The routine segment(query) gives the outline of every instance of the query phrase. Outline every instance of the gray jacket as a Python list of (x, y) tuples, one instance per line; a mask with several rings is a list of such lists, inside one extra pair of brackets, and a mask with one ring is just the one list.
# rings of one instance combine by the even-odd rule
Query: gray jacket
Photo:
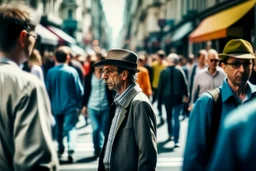
[(51, 110), (49, 100), (44, 86), (40, 80), (33, 75), (23, 71), (15, 64), (9, 61), (7, 62), (0, 61), (0, 137), (0, 170), (5, 171), (11, 171), (18, 170), (16, 171), (41, 170), (58, 170), (58, 160), (57, 155), (54, 149), (51, 134)]
[[(134, 88), (130, 93), (122, 110), (120, 115), (114, 140), (111, 154), (110, 167), (110, 171), (148, 171), (152, 171), (156, 170), (157, 154), (156, 126), (156, 118), (153, 109), (149, 100), (147, 96), (143, 93), (141, 89)], [(105, 171), (104, 167), (103, 160), (108, 134), (107, 134), (102, 151), (100, 155), (98, 171)], [(115, 112), (115, 108), (112, 103), (110, 110), (110, 122), (114, 116)]]

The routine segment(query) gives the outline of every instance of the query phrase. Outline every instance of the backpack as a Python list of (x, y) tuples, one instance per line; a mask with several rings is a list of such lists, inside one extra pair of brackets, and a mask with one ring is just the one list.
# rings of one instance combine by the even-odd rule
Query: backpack
[(208, 162), (210, 158), (212, 154), (212, 153), (217, 137), (218, 131), (220, 126), (220, 122), (222, 109), (222, 104), (221, 97), (220, 88), (216, 88), (212, 90), (208, 90), (207, 92), (212, 96), (213, 100), (213, 105), (211, 119), (211, 127), (208, 129), (210, 130), (208, 135), (207, 136), (206, 140), (207, 148), (206, 147), (207, 155), (207, 160)]

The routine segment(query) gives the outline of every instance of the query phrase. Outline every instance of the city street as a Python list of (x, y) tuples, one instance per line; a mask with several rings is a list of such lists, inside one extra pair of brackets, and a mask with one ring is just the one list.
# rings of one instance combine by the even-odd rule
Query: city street
[[(93, 171), (97, 170), (97, 159), (93, 155), (93, 149), (92, 136), (91, 134), (92, 130), (90, 124), (85, 127), (84, 117), (80, 117), (79, 122), (77, 125), (78, 131), (77, 130), (78, 136), (76, 148), (76, 151), (74, 155), (74, 164), (67, 164), (67, 154), (65, 153), (61, 159), (61, 163), (60, 168), (61, 171), (81, 171), (79, 170)], [(187, 129), (188, 121), (186, 118), (184, 121), (181, 121), (180, 140), (180, 147), (174, 149), (172, 148), (174, 144), (172, 141), (167, 141), (168, 136), (167, 133), (167, 127), (166, 123), (158, 128), (157, 134), (158, 144), (158, 154), (157, 171), (177, 171), (181, 169), (182, 163), (182, 157), (184, 149), (186, 133)], [(165, 111), (164, 113), (165, 117)], [(158, 122), (159, 124), (159, 119)]]

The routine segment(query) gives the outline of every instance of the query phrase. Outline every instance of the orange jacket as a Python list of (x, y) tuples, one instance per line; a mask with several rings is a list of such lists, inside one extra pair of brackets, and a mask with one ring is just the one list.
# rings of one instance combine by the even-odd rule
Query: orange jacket
[(137, 82), (140, 86), (142, 90), (148, 97), (152, 94), (152, 90), (151, 88), (149, 75), (148, 71), (145, 67), (139, 66), (138, 65), (138, 69), (141, 71), (138, 73), (137, 79)]

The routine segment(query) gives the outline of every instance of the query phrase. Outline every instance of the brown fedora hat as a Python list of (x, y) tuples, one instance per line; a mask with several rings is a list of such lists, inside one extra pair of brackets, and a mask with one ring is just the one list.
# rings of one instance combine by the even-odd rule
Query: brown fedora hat
[(132, 70), (136, 72), (140, 72), (137, 68), (137, 64), (138, 56), (134, 52), (124, 49), (112, 49), (108, 51), (106, 59), (97, 63), (94, 64), (95, 67), (106, 65), (113, 65), (118, 66)]
[(242, 39), (232, 39), (226, 44), (224, 48), (223, 53), (219, 54), (220, 61), (227, 57), (231, 57), (243, 59), (253, 59), (255, 58), (255, 54), (254, 54), (252, 45), (247, 41)]

